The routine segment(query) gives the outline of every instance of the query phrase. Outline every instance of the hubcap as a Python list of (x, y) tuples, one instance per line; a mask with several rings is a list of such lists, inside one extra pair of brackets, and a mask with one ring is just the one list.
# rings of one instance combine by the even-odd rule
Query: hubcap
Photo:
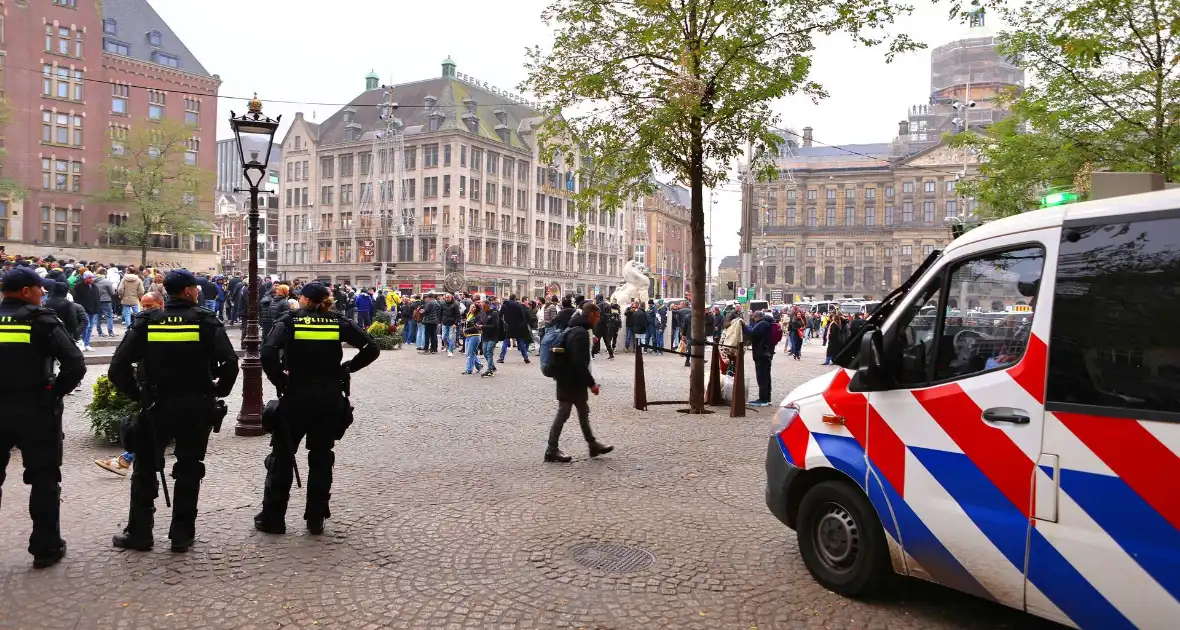
[(848, 572), (856, 560), (860, 544), (859, 529), (852, 515), (842, 506), (829, 502), (822, 507), (822, 514), (817, 520), (813, 531), (814, 543), (820, 559), (829, 569), (839, 573)]

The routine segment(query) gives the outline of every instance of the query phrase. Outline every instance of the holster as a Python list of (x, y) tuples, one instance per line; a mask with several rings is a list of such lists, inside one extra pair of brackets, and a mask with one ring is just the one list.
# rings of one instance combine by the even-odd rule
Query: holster
[(261, 421), (264, 432), (268, 434), (273, 434), (280, 420), (280, 399), (272, 399), (265, 404), (261, 414)]
[(351, 405), (349, 399), (345, 396), (341, 396), (340, 401), (340, 409), (337, 418), (337, 426), (335, 440), (341, 440), (350, 426), (351, 426), (354, 420), (354, 409)]
[(222, 423), (228, 412), (228, 408), (226, 404), (223, 400), (218, 399), (214, 403), (214, 409), (212, 417), (212, 431), (215, 433), (219, 433), (222, 427)]

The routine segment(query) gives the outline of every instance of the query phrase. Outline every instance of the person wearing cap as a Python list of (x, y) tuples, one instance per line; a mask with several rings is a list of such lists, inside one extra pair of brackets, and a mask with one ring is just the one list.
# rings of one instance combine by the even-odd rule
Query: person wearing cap
[[(163, 282), (168, 297), (163, 309), (145, 312), (136, 317), (113, 356), (108, 372), (112, 385), (124, 395), (143, 402), (142, 421), (152, 425), (134, 433), (127, 444), (137, 463), (132, 469), (129, 514), (126, 528), (112, 539), (115, 547), (143, 551), (153, 548), (154, 503), (159, 490), (157, 475), (165, 446), (174, 439), (176, 462), (171, 471), (175, 484), (171, 526), (168, 534), (173, 552), (184, 553), (193, 545), (200, 485), (205, 473), (204, 461), (211, 430), (218, 421), (216, 399), (230, 395), (239, 374), (238, 358), (220, 320), (210, 311), (198, 306), (202, 291), (194, 274), (182, 269), (169, 272)], [(136, 379), (137, 363), (145, 377), (142, 383)]]
[[(278, 416), (283, 425), (271, 442), (271, 452), (265, 460), (266, 473), (262, 510), (254, 519), (255, 528), (265, 533), (283, 534), (293, 475), (295, 450), (305, 436), (308, 455), (307, 493), (304, 519), (311, 535), (323, 533), (324, 520), (330, 516), (329, 504), (334, 460), (333, 443), (341, 438), (351, 422), (351, 411), (343, 384), (349, 375), (371, 364), (381, 353), (375, 341), (365, 330), (333, 309), (333, 301), (329, 289), (317, 281), (302, 286), (299, 311), (283, 315), (274, 325), (261, 350), (262, 369), (280, 396)], [(349, 361), (343, 361), (342, 342), (358, 348), (359, 352)]]
[[(66, 544), (60, 535), (60, 486), (63, 440), (62, 427), (63, 397), (77, 387), (86, 373), (83, 355), (66, 332), (53, 310), (41, 306), (45, 290), (55, 282), (42, 278), (29, 267), (17, 267), (5, 273), (0, 282), (3, 299), (0, 304), (0, 386), (8, 399), (4, 413), (0, 415), (0, 486), (4, 480), (13, 447), (20, 449), (24, 470), (23, 480), (30, 486), (29, 511), (33, 526), (28, 548), (35, 568), (49, 567), (61, 560), (66, 552)], [(60, 367), (55, 378), (53, 367), (55, 360)]]
[(95, 285), (96, 275), (89, 270), (82, 273), (82, 280), (73, 286), (72, 293), (75, 304), (81, 305), (85, 311), (87, 319), (87, 325), (83, 332), (84, 349), (92, 352), (91, 339), (93, 334), (100, 324), (101, 308), (101, 302), (99, 288)]

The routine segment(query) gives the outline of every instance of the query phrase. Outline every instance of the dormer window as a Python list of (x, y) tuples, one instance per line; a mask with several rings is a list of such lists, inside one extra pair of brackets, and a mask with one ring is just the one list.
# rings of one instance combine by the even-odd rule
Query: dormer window
[(507, 113), (502, 109), (497, 108), (494, 112), (499, 124), (503, 125), (507, 123)]
[(468, 95), (463, 101), (464, 105), (466, 106), (469, 113), (475, 114), (477, 105), (476, 101)]
[(345, 108), (343, 111), (343, 120), (346, 125), (352, 122), (355, 111), (351, 108)]
[(109, 18), (104, 20), (103, 29), (104, 34), (111, 35), (117, 35), (117, 22), (114, 18)]
[(158, 47), (162, 45), (162, 37), (160, 32), (153, 30), (146, 35), (150, 45)]
[(424, 99), (424, 104), (426, 109), (429, 110), (435, 106), (437, 102), (437, 98), (432, 95), (427, 95)]
[(440, 131), (444, 116), (438, 111), (430, 113), (428, 120), (428, 131)]

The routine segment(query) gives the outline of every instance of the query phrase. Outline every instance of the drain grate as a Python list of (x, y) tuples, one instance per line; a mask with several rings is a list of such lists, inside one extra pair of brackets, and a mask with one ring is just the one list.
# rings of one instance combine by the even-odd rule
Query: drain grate
[(627, 573), (639, 571), (649, 567), (655, 562), (655, 556), (651, 553), (640, 548), (608, 543), (586, 543), (575, 546), (570, 553), (570, 557), (579, 564), (588, 568), (609, 573)]

